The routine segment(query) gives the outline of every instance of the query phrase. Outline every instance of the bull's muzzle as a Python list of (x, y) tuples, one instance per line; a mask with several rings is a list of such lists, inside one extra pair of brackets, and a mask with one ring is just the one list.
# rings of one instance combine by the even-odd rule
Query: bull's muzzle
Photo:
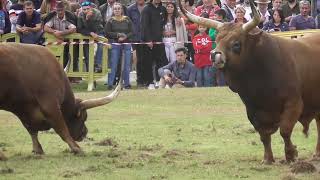
[(215, 67), (219, 68), (223, 68), (224, 67), (226, 62), (224, 57), (222, 53), (222, 52), (217, 51), (213, 50), (211, 52), (211, 59), (215, 66)]

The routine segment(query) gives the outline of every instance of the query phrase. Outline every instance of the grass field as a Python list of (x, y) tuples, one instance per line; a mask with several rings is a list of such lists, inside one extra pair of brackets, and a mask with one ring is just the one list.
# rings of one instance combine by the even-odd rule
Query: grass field
[[(253, 129), (246, 116), (244, 107), (237, 94), (232, 93), (228, 88), (198, 88), (200, 89), (150, 90), (138, 90), (122, 91), (117, 100), (109, 105), (89, 110), (87, 124), (89, 131), (87, 139), (79, 143), (86, 155), (76, 156), (70, 153), (67, 145), (51, 130), (47, 132), (40, 133), (39, 138), (46, 154), (42, 156), (36, 156), (31, 154), (32, 146), (31, 139), (16, 117), (7, 112), (0, 111), (0, 148), (10, 160), (0, 163), (0, 179), (139, 179), (256, 179), (260, 180), (267, 179), (320, 179), (320, 167), (313, 173), (291, 173), (291, 165), (279, 163), (284, 158), (283, 143), (278, 132), (274, 134), (272, 142), (276, 163), (270, 166), (260, 164), (263, 156), (263, 147), (258, 135)], [(296, 124), (293, 140), (298, 147), (299, 159), (307, 161), (313, 154), (316, 141), (316, 130), (314, 121), (311, 126), (309, 139), (304, 138), (300, 124)], [(104, 96), (106, 93), (101, 85), (96, 92), (85, 92), (85, 85), (74, 87), (77, 97), (87, 98)]]

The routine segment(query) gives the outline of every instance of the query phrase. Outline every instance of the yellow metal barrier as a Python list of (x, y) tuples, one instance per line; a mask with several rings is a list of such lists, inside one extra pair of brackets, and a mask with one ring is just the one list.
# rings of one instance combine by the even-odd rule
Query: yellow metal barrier
[(270, 34), (281, 37), (293, 39), (301, 37), (305, 35), (314, 33), (319, 32), (320, 32), (320, 29), (311, 29), (309, 30), (300, 30), (292, 31), (278, 32), (274, 32), (270, 33)]
[[(74, 33), (64, 37), (65, 41), (69, 43), (65, 46), (69, 46), (70, 64), (70, 67), (67, 74), (68, 77), (81, 77), (88, 80), (88, 91), (92, 91), (94, 88), (94, 82), (96, 79), (104, 77), (109, 71), (107, 67), (108, 61), (108, 48), (110, 48), (110, 45), (103, 45), (102, 61), (101, 68), (101, 72), (94, 72), (94, 63), (95, 43), (88, 43), (89, 48), (88, 69), (86, 69), (84, 58), (83, 45), (89, 42), (94, 42), (93, 38), (88, 36), (84, 36), (78, 33)], [(47, 46), (50, 50), (57, 58), (62, 65), (64, 61), (64, 45), (57, 45), (53, 43), (58, 41), (53, 35), (46, 33), (45, 32), (44, 37), (48, 45)], [(79, 48), (78, 59), (78, 68), (74, 68), (74, 51)], [(98, 41), (106, 43), (109, 41), (105, 38), (101, 36)]]

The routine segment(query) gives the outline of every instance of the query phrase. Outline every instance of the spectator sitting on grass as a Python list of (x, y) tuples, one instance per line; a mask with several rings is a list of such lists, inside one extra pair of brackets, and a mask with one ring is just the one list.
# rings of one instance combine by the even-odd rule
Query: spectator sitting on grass
[(195, 80), (196, 70), (193, 64), (190, 62), (186, 60), (187, 56), (187, 50), (184, 48), (179, 48), (175, 50), (176, 56), (176, 61), (172, 62), (169, 64), (158, 69), (158, 73), (160, 77), (159, 88), (163, 88), (167, 86), (171, 88), (192, 87), (196, 86), (195, 85)]

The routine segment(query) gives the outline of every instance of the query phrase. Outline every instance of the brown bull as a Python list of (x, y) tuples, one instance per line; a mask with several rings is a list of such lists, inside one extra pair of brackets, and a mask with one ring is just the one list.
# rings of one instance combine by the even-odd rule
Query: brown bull
[[(223, 23), (208, 19), (198, 17), (186, 11), (181, 5), (180, 0), (178, 0), (182, 12), (193, 22), (217, 29), (219, 33), (216, 39), (217, 43), (217, 47), (212, 53), (212, 57), (216, 66), (222, 71), (230, 88), (239, 95), (246, 107), (248, 119), (260, 135), (261, 140), (264, 146), (264, 163), (269, 164), (274, 161), (271, 145), (271, 135), (280, 128), (280, 132), (285, 144), (285, 157), (288, 162), (294, 161), (297, 155), (297, 151), (291, 140), (291, 135), (295, 125), (298, 120), (304, 125), (304, 132), (307, 136), (310, 121), (320, 113), (320, 95), (319, 91), (320, 87), (320, 33), (314, 34), (308, 37), (304, 37), (297, 40), (291, 40), (273, 36), (255, 28), (258, 24), (260, 20), (260, 16), (251, 0), (250, 3), (254, 18), (248, 23), (241, 25), (230, 23)], [(320, 158), (320, 120), (318, 117), (316, 121), (318, 132), (318, 136), (315, 154), (315, 158)]]
[[(0, 91), (0, 108), (13, 113), (18, 117), (31, 136), (33, 144), (33, 152), (37, 154), (44, 154), (43, 150), (38, 140), (38, 131), (43, 131), (53, 128), (58, 135), (68, 144), (72, 152), (77, 153), (82, 152), (76, 141), (80, 141), (87, 135), (87, 130), (85, 123), (87, 116), (87, 109), (103, 105), (111, 102), (119, 93), (121, 88), (120, 85), (108, 96), (100, 98), (87, 100), (76, 99), (73, 93), (67, 77), (61, 66), (53, 55), (44, 47), (33, 45), (9, 43), (5, 44), (0, 44), (0, 80), (1, 84)], [(5, 159), (4, 155), (0, 151), (0, 159)]]

